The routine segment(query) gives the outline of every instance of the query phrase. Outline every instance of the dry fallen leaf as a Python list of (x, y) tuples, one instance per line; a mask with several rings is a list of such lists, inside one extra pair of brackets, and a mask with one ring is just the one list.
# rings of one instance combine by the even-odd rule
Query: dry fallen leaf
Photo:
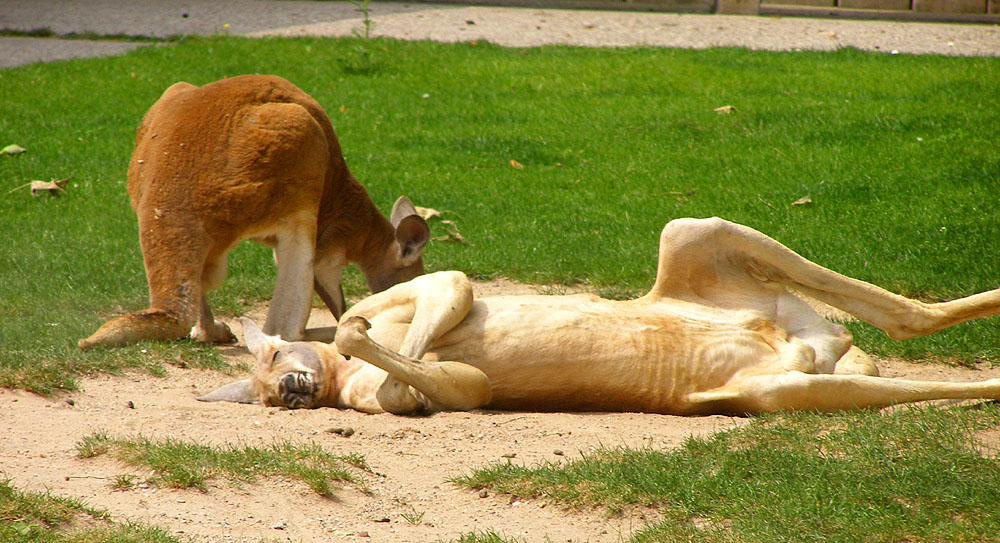
[(30, 187), (30, 194), (35, 197), (39, 197), (42, 192), (47, 192), (51, 195), (59, 195), (65, 191), (64, 187), (70, 178), (48, 181), (34, 180), (9, 190), (7, 195), (26, 187)]
[(414, 206), (417, 214), (426, 221), (436, 218), (441, 218), (441, 212), (435, 209), (431, 208), (427, 208), (418, 206)]
[(68, 182), (69, 178), (64, 178), (66, 179), (47, 181), (35, 180), (30, 183), (30, 192), (33, 197), (38, 197), (41, 193), (46, 192), (51, 195), (58, 196), (65, 191), (63, 187)]
[(447, 220), (442, 220), (441, 223), (445, 230), (446, 236), (436, 237), (433, 241), (451, 241), (460, 243), (464, 245), (471, 245), (459, 232), (453, 221)]
[(811, 204), (812, 202), (811, 197), (807, 195), (798, 199), (790, 204), (790, 205), (794, 206)]
[(13, 155), (20, 154), (26, 152), (26, 149), (16, 144), (10, 144), (3, 148), (0, 153), (8, 155)]
[(517, 161), (511, 158), (510, 163), (510, 164), (513, 168), (518, 169), (524, 169), (523, 165)]
[(726, 115), (738, 111), (734, 106), (730, 105), (721, 106), (713, 109), (716, 112), (721, 115)]

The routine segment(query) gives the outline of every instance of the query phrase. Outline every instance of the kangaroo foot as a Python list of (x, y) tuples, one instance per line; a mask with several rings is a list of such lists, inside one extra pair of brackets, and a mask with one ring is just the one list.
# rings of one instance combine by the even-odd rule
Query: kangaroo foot
[(220, 321), (216, 320), (211, 328), (207, 330), (202, 328), (200, 324), (196, 325), (191, 329), (190, 336), (194, 340), (205, 343), (210, 343), (227, 344), (236, 342), (237, 338), (226, 324)]

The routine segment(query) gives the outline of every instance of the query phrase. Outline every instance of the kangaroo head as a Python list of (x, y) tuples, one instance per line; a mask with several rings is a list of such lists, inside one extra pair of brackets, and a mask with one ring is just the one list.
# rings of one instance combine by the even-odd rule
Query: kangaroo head
[(422, 254), (429, 239), (429, 228), (426, 222), (417, 212), (411, 201), (402, 195), (394, 204), (390, 218), (390, 222), (395, 232), (395, 239), (385, 249), (385, 253), (376, 266), (371, 267), (365, 271), (366, 280), (372, 292), (380, 292), (398, 283), (405, 282), (424, 273)]
[(256, 367), (251, 377), (228, 384), (208, 394), (198, 397), (202, 401), (226, 401), (242, 403), (261, 403), (266, 406), (281, 406), (291, 408), (310, 408), (336, 404), (337, 385), (336, 364), (343, 360), (332, 347), (324, 344), (307, 342), (285, 342), (280, 337), (265, 335), (253, 320), (241, 317), (244, 337), (248, 349), (256, 359)]

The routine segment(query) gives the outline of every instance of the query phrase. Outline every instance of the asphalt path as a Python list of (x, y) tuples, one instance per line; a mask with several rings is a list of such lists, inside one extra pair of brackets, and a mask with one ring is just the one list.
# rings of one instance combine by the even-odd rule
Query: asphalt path
[[(346, 2), (251, 0), (164, 0), (150, 1), (116, 0), (5, 0), (0, 7), (0, 30), (26, 33), (44, 30), (58, 36), (141, 36), (157, 38), (190, 35), (246, 34), (299, 25), (357, 19), (361, 16), (355, 7)], [(140, 42), (19, 37), (2, 37), (0, 41), (0, 68), (32, 63), (84, 57), (116, 55), (148, 44)], [(427, 6), (385, 2), (373, 7), (372, 13), (384, 15), (422, 8)]]

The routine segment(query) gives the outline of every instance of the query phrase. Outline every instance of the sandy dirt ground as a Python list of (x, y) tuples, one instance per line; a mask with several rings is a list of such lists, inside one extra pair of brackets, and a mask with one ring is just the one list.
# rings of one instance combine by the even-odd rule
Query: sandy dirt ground
[[(450, 6), (373, 15), (373, 35), (409, 40), (430, 40), (448, 42), (484, 41), (510, 47), (561, 45), (613, 47), (647, 46), (701, 49), (712, 47), (746, 47), (754, 49), (780, 51), (812, 50), (825, 51), (848, 47), (892, 54), (938, 54), (954, 56), (1000, 56), (1000, 26), (982, 25), (713, 15), (520, 8)], [(361, 19), (345, 19), (249, 32), (249, 36), (349, 36), (363, 26)]]
[[(365, 541), (420, 542), (451, 541), (469, 532), (490, 530), (526, 542), (619, 542), (655, 518), (655, 511), (637, 509), (622, 517), (610, 517), (598, 510), (570, 511), (544, 500), (518, 501), (504, 495), (486, 494), (456, 486), (448, 480), (498, 461), (532, 465), (544, 462), (565, 462), (597, 448), (625, 446), (670, 449), (691, 436), (704, 436), (747, 423), (746, 419), (725, 416), (685, 417), (630, 413), (518, 413), (481, 410), (410, 418), (327, 409), (296, 411), (250, 405), (196, 402), (195, 397), (235, 379), (220, 373), (169, 367), (166, 378), (137, 374), (117, 377), (103, 376), (82, 380), (80, 392), (49, 399), (21, 391), (0, 390), (0, 467), (18, 488), (80, 499), (92, 506), (109, 511), (116, 521), (139, 521), (159, 526), (182, 538), (202, 543), (280, 541), (298, 542)], [(75, 444), (96, 431), (122, 437), (171, 438), (202, 444), (264, 446), (287, 440), (295, 443), (318, 444), (333, 454), (357, 453), (365, 457), (373, 473), (361, 473), (368, 492), (350, 484), (336, 489), (332, 497), (320, 497), (301, 482), (274, 478), (239, 484), (213, 479), (205, 492), (148, 487), (117, 491), (111, 487), (117, 475), (128, 474), (142, 480), (152, 475), (105, 457), (78, 459)], [(967, 381), (1000, 377), (1000, 368), (973, 370), (887, 361), (882, 364), (883, 375), (920, 379)], [(480, 294), (538, 292), (532, 287), (500, 281), (476, 285)], [(252, 361), (242, 344), (219, 348), (228, 359)], [(332, 325), (328, 312), (316, 309), (309, 326)], [(348, 437), (330, 430), (350, 428), (355, 432)], [(239, 323), (231, 322), (232, 329), (239, 334)]]

